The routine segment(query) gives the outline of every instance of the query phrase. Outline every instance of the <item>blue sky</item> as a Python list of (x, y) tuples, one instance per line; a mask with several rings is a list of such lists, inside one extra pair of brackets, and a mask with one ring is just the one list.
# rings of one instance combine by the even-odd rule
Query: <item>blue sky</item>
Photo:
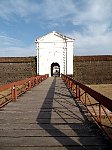
[(48, 33), (54, 31), (60, 32), (75, 39), (74, 46), (74, 55), (112, 55), (112, 0), (0, 0), (0, 57), (7, 56), (32, 56), (36, 55), (36, 50), (35, 39)]

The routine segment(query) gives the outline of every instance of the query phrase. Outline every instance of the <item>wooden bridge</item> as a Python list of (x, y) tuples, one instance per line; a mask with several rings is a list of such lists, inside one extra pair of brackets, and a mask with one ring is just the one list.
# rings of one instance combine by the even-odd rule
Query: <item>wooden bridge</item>
[[(1, 106), (8, 104), (4, 107), (1, 107), (0, 112), (0, 150), (62, 150), (98, 150), (107, 150), (112, 149), (110, 140), (107, 138), (106, 133), (107, 133), (110, 138), (112, 134), (111, 114), (111, 110), (110, 103), (112, 103), (108, 98), (103, 97), (103, 99), (108, 101), (110, 105), (101, 102), (102, 95), (97, 95), (97, 92), (96, 92), (81, 84), (75, 81), (68, 77), (63, 75), (62, 78), (58, 77), (53, 77), (47, 78), (47, 76), (41, 76), (37, 78), (25, 79), (27, 80), (8, 85), (0, 88), (1, 93), (4, 89), (8, 89), (10, 86), (10, 92), (7, 96), (2, 94), (1, 98), (2, 100)], [(89, 92), (93, 94), (91, 105), (90, 102), (90, 96), (92, 96)], [(108, 124), (104, 125), (104, 118), (106, 118), (106, 124), (108, 121)], [(20, 93), (24, 93), (27, 89), (27, 92), (19, 97)], [(93, 100), (96, 96), (97, 103)], [(4, 96), (5, 98), (5, 103), (3, 101)], [(8, 102), (13, 100), (13, 102), (8, 103)], [(106, 113), (108, 107), (108, 114)], [(106, 132), (101, 131), (105, 129)], [(83, 92), (85, 88), (86, 92)], [(90, 104), (92, 107), (90, 109)]]

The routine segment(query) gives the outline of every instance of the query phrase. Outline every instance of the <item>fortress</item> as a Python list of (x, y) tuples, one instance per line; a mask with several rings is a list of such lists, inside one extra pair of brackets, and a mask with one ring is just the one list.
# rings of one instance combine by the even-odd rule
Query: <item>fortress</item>
[(72, 38), (55, 31), (52, 32), (47, 34), (43, 36), (36, 39), (35, 42), (36, 46), (37, 56), (29, 57), (0, 57), (0, 85), (6, 84), (12, 82), (24, 79), (33, 76), (38, 75), (49, 74), (49, 77), (56, 75), (57, 76), (61, 76), (61, 73), (64, 74), (72, 76), (74, 79), (84, 84), (112, 84), (112, 55), (89, 56), (73, 56), (73, 52), (74, 40), (76, 40)]
[[(73, 59), (73, 77), (80, 82), (84, 83), (85, 84), (103, 84), (101, 83), (108, 84), (112, 84), (112, 55), (108, 56), (74, 56)], [(6, 84), (10, 82), (14, 82), (15, 81), (24, 79), (31, 76), (35, 76), (37, 73), (37, 61), (36, 57), (0, 57), (0, 85)]]

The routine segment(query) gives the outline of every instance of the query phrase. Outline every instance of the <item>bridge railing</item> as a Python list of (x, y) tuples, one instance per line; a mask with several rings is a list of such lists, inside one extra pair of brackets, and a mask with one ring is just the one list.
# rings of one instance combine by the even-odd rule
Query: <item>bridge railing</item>
[(0, 108), (4, 106), (8, 103), (12, 101), (16, 101), (17, 98), (19, 98), (17, 97), (21, 95), (32, 88), (33, 87), (41, 82), (47, 78), (48, 78), (48, 75), (41, 75), (39, 76), (31, 77), (26, 79), (11, 83), (4, 85), (0, 87)]
[(62, 78), (65, 82), (68, 87), (71, 91), (75, 99), (80, 100), (84, 105), (96, 122), (105, 132), (109, 137), (110, 138), (112, 139), (112, 100), (95, 91), (87, 86), (84, 85), (76, 81), (72, 78), (68, 76), (62, 74), (61, 76)]

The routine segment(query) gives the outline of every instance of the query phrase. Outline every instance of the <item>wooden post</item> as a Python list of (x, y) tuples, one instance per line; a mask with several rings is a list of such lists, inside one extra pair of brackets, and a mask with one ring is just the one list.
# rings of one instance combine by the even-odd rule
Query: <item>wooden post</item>
[(16, 101), (17, 97), (17, 92), (15, 84), (14, 84), (11, 90), (12, 90), (11, 94), (12, 92), (12, 101)]
[(31, 90), (31, 80), (29, 80), (28, 87), (29, 90)]
[(80, 99), (80, 89), (79, 85), (76, 85), (76, 98)]

